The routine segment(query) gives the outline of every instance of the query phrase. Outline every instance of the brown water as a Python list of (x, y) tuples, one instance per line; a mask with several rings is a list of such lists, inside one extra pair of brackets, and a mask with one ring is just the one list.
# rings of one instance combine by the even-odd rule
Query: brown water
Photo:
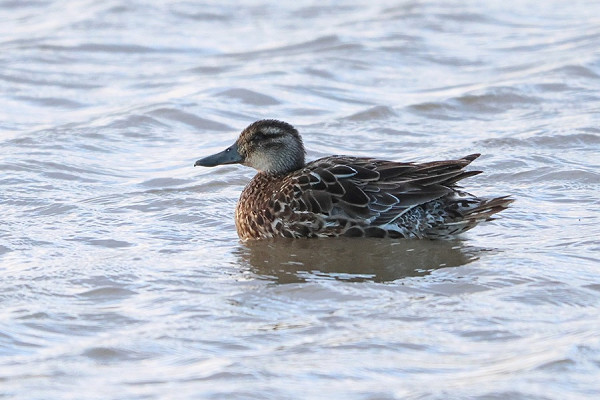
[[(467, 1), (297, 2), (286, 4), (251, 1), (234, 4), (163, 1), (43, 1), (0, 1), (0, 277), (0, 398), (45, 399), (468, 399), (590, 399), (600, 397), (600, 3), (593, 1)], [(517, 202), (498, 219), (452, 241), (284, 240), (245, 244), (238, 241), (233, 221), (234, 202), (254, 172), (235, 165), (214, 169), (192, 168), (195, 159), (228, 146), (246, 124), (261, 118), (282, 118), (302, 131), (310, 159), (331, 154), (366, 155), (405, 161), (428, 161), (483, 153), (473, 166), (486, 172), (464, 182), (469, 191), (483, 196), (512, 194)]]

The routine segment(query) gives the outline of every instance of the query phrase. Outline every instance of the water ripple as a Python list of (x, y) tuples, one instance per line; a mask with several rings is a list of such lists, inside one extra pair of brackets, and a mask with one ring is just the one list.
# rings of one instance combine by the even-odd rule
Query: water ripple
[[(599, 254), (600, 63), (597, 49), (600, 8), (593, 2), (470, 2), (370, 2), (351, 0), (345, 4), (233, 2), (45, 1), (2, 1), (0, 121), (0, 272), (0, 380), (5, 398), (99, 397), (106, 398), (172, 398), (176, 387), (177, 398), (323, 398), (385, 398), (562, 399), (595, 398), (600, 360), (598, 337), (600, 293)], [(444, 159), (482, 152), (472, 167), (485, 172), (464, 182), (465, 190), (486, 196), (511, 194), (517, 201), (496, 220), (481, 225), (454, 241), (379, 241), (363, 240), (239, 242), (233, 216), (240, 192), (256, 172), (241, 166), (193, 168), (194, 159), (224, 149), (246, 125), (261, 117), (290, 121), (302, 132), (309, 159), (332, 154), (375, 156), (403, 161)]]

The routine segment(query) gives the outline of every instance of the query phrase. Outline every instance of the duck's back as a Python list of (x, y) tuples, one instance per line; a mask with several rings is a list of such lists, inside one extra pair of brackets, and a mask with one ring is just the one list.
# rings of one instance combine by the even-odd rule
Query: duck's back
[(367, 158), (339, 156), (326, 157), (309, 163), (303, 168), (284, 175), (258, 173), (243, 191), (236, 209), (236, 224), (239, 236), (244, 240), (282, 236), (295, 237), (368, 236), (372, 237), (437, 238), (456, 234), (471, 228), (481, 221), (490, 219), (491, 215), (506, 208), (512, 200), (505, 197), (488, 200), (479, 198), (457, 189), (456, 182), (482, 171), (463, 171), (464, 167), (480, 155), (474, 154), (461, 159), (424, 163), (403, 163)]

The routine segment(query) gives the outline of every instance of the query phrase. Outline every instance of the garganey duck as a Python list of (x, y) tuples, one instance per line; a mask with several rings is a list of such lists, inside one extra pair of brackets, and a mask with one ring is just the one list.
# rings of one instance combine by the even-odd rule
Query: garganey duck
[(388, 161), (374, 158), (343, 156), (330, 156), (306, 163), (302, 138), (292, 125), (278, 120), (259, 120), (244, 129), (235, 143), (223, 151), (196, 161), (194, 165), (208, 167), (236, 163), (255, 168), (258, 172), (242, 192), (236, 207), (235, 218), (238, 235), (243, 240), (282, 237), (300, 238), (307, 237), (336, 237), (445, 238), (471, 229), (480, 222), (491, 220), (492, 215), (505, 209), (513, 200), (506, 196), (490, 199), (479, 198), (461, 190), (456, 184), (460, 180), (483, 172), (463, 169), (480, 155), (474, 154), (455, 160), (421, 163)]

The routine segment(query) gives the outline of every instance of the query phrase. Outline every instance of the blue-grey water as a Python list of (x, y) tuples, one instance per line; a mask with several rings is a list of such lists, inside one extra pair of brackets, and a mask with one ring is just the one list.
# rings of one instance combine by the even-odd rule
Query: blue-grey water
[[(599, 1), (364, 1), (226, 2), (91, 0), (0, 1), (0, 399), (529, 399), (592, 399), (600, 397), (600, 5)], [(310, 159), (332, 154), (350, 154), (406, 161), (429, 161), (483, 153), (472, 167), (486, 172), (463, 182), (469, 192), (487, 196), (511, 194), (517, 202), (498, 219), (451, 241), (312, 240), (240, 243), (235, 232), (232, 213), (239, 194), (254, 172), (243, 167), (193, 168), (194, 160), (230, 145), (244, 126), (259, 118), (278, 118), (294, 124), (303, 134)]]

